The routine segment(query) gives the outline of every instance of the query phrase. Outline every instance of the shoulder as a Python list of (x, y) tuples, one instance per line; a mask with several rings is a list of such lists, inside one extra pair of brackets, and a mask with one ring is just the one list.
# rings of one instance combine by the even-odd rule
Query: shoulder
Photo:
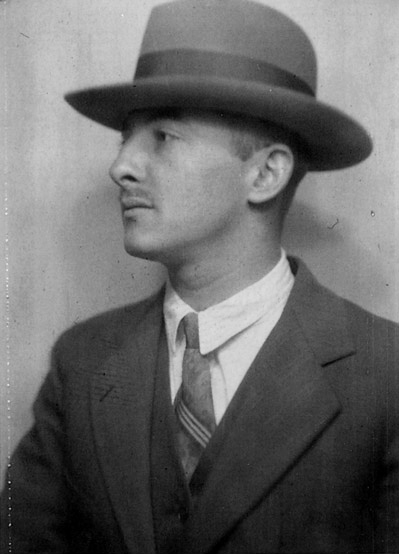
[(295, 276), (295, 284), (289, 301), (298, 321), (316, 354), (317, 358), (322, 365), (349, 355), (361, 365), (364, 370), (377, 371), (377, 368), (382, 368), (394, 375), (399, 364), (399, 324), (380, 317), (341, 297), (320, 284), (302, 262), (296, 259), (290, 260)]
[(396, 435), (399, 422), (399, 339), (399, 325), (376, 315), (341, 297), (319, 283), (303, 263), (296, 260), (296, 272), (295, 283), (291, 298), (291, 312), (295, 317), (295, 324), (299, 327), (323, 372), (325, 378), (334, 392), (343, 410), (341, 419), (347, 422), (349, 430), (356, 427), (358, 422), (366, 429), (373, 429), (377, 436), (389, 436), (385, 433)]
[(360, 347), (363, 339), (367, 336), (370, 348), (375, 348), (379, 343), (386, 349), (399, 348), (399, 324), (374, 314), (362, 308), (348, 300), (342, 299), (343, 304), (344, 303), (349, 323), (353, 337), (357, 338), (357, 343)]
[(337, 301), (341, 302), (346, 315), (346, 325), (345, 330), (352, 345), (352, 354), (327, 367), (325, 373), (340, 402), (345, 414), (350, 415), (349, 421), (354, 422), (359, 421), (365, 429), (374, 429), (373, 441), (376, 449), (379, 438), (385, 437), (380, 445), (382, 449), (389, 444), (392, 453), (394, 448), (398, 457), (399, 401), (399, 324), (378, 316), (345, 299), (336, 296)]
[(131, 304), (96, 315), (75, 325), (63, 332), (55, 344), (53, 351), (53, 356), (58, 357), (87, 358), (89, 354), (93, 357), (104, 356), (105, 352), (117, 349), (126, 342), (128, 337), (134, 337), (138, 329), (144, 322), (149, 321), (159, 322), (162, 318), (164, 288), (153, 295), (139, 302)]
[(374, 340), (385, 340), (385, 346), (398, 346), (399, 324), (379, 316), (340, 296), (321, 284), (317, 280), (302, 261), (297, 258), (290, 258), (290, 264), (296, 276), (295, 285), (293, 290), (295, 306), (300, 311), (311, 315), (318, 323), (323, 322), (327, 330), (332, 327), (337, 320), (341, 326), (345, 325), (350, 333), (361, 341), (363, 336), (372, 336)]
[(345, 319), (342, 323), (357, 352), (365, 351), (369, 355), (371, 359), (376, 357), (385, 358), (390, 355), (393, 356), (392, 360), (399, 364), (399, 324), (395, 322), (375, 314), (365, 309), (351, 301), (340, 296), (325, 287), (320, 286), (320, 294), (325, 300), (326, 305), (336, 305), (341, 309)]
[(376, 315), (362, 308), (347, 300), (343, 300), (347, 316), (348, 326), (348, 332), (354, 346), (353, 362), (351, 367), (356, 376), (358, 389), (361, 394), (364, 385), (369, 385), (374, 401), (379, 397), (386, 409), (392, 416), (395, 412), (398, 419), (399, 415), (397, 408), (399, 401), (399, 324)]

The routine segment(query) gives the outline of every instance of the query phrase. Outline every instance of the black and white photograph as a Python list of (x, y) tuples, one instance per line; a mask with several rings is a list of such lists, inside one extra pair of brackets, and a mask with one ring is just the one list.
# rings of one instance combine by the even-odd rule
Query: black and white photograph
[(0, 553), (11, 554), (399, 554), (399, 1), (387, 0), (0, 0), (0, 164), (2, 168), (2, 326), (0, 385)]

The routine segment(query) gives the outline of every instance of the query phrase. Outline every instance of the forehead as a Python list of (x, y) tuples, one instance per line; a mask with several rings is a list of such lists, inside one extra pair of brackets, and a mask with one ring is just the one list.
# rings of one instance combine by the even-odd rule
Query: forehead
[(164, 119), (177, 119), (179, 114), (173, 110), (132, 110), (127, 116), (122, 125), (122, 133), (132, 129), (136, 126), (141, 125)]
[(204, 126), (221, 130), (234, 131), (245, 130), (262, 126), (261, 122), (253, 120), (237, 115), (222, 112), (218, 112), (190, 109), (181, 109), (168, 108), (164, 109), (140, 110), (130, 112), (124, 122), (122, 129), (122, 133), (129, 132), (138, 126), (156, 123), (162, 121), (168, 121), (180, 124), (188, 128), (196, 126)]

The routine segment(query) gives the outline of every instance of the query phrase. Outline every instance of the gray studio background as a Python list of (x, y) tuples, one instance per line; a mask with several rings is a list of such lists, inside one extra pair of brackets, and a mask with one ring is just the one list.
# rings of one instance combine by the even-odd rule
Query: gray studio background
[[(1, 343), (1, 464), (4, 471), (7, 455), (31, 422), (31, 403), (46, 372), (52, 343), (65, 328), (95, 313), (142, 298), (155, 289), (164, 278), (159, 266), (128, 257), (123, 250), (117, 188), (108, 177), (108, 168), (118, 149), (119, 135), (76, 114), (63, 100), (63, 94), (71, 89), (131, 79), (147, 17), (155, 0), (4, 0), (0, 2), (1, 98), (1, 160), (5, 169), (4, 218), (1, 227), (4, 261), (1, 273), (4, 338)], [(302, 185), (288, 221), (284, 242), (289, 252), (301, 255), (322, 283), (377, 314), (399, 321), (398, 280), (399, 163), (398, 158), (399, 84), (398, 47), (399, 2), (392, 0), (271, 0), (266, 2), (292, 16), (308, 33), (316, 47), (319, 63), (319, 97), (355, 116), (370, 130), (376, 148), (368, 161), (355, 168), (332, 173), (309, 175)]]

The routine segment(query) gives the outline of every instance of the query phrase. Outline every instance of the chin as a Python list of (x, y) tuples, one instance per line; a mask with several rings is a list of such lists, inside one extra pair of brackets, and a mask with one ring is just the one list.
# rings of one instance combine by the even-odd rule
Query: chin
[(179, 248), (167, 249), (164, 244), (161, 248), (157, 248), (153, 245), (146, 244), (129, 241), (125, 239), (124, 243), (125, 251), (130, 255), (138, 258), (163, 264), (166, 267), (178, 266), (184, 264), (187, 256), (179, 255)]
[(125, 250), (129, 255), (140, 258), (145, 259), (152, 259), (150, 253), (147, 249), (140, 247), (134, 244), (134, 245), (129, 241), (125, 241), (124, 246)]
[(147, 260), (158, 261), (157, 250), (154, 246), (150, 244), (148, 240), (137, 240), (137, 237), (133, 240), (125, 235), (124, 243), (124, 247), (126, 252), (131, 256)]

